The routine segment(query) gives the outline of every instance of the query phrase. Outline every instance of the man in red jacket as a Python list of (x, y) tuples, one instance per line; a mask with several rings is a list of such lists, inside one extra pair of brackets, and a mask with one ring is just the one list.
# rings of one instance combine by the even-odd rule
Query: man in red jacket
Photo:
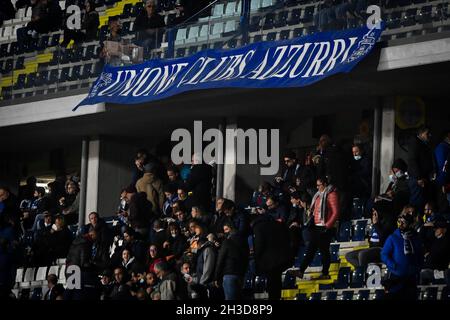
[(317, 178), (317, 185), (318, 191), (315, 195), (312, 201), (310, 210), (308, 214), (311, 218), (308, 227), (309, 236), (310, 240), (307, 244), (305, 252), (305, 256), (301, 264), (298, 277), (303, 278), (304, 272), (314, 258), (316, 251), (319, 250), (321, 254), (323, 267), (322, 274), (319, 279), (330, 279), (329, 273), (330, 259), (330, 251), (329, 249), (335, 223), (339, 216), (339, 204), (337, 191), (333, 185), (329, 185), (327, 178)]

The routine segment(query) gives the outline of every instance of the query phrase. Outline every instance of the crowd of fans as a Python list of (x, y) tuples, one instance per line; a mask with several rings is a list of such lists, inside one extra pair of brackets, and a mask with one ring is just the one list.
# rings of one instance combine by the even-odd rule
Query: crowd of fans
[[(89, 223), (78, 227), (75, 235), (68, 227), (78, 222), (79, 196), (79, 179), (77, 174), (59, 177), (48, 185), (48, 193), (31, 178), (20, 188), (18, 198), (4, 186), (0, 187), (0, 285), (3, 296), (9, 296), (17, 266), (51, 266), (58, 258), (66, 258), (66, 266), (78, 265), (82, 272), (83, 289), (64, 290), (50, 274), (48, 280), (51, 293), (45, 299), (123, 299), (127, 300), (220, 299), (238, 299), (247, 297), (245, 282), (257, 275), (266, 277), (269, 299), (280, 299), (283, 272), (289, 270), (301, 279), (317, 251), (321, 252), (322, 274), (318, 279), (329, 279), (330, 243), (335, 239), (337, 222), (352, 219), (352, 202), (359, 201), (365, 209), (363, 215), (373, 221), (369, 237), (370, 248), (348, 252), (346, 259), (356, 267), (376, 263), (384, 263), (390, 271), (383, 284), (392, 297), (398, 296), (415, 298), (415, 285), (432, 281), (436, 270), (447, 271), (450, 255), (450, 244), (447, 232), (449, 217), (449, 182), (450, 131), (432, 151), (430, 144), (430, 129), (422, 126), (411, 140), (407, 160), (397, 159), (392, 166), (391, 183), (384, 194), (372, 198), (371, 163), (369, 152), (364, 151), (368, 144), (355, 144), (351, 149), (334, 143), (328, 135), (321, 136), (317, 147), (300, 161), (294, 152), (286, 152), (283, 157), (284, 167), (272, 182), (264, 182), (252, 196), (250, 210), (225, 198), (214, 199), (212, 194), (214, 169), (193, 154), (192, 165), (165, 165), (144, 150), (137, 151), (130, 184), (121, 191), (114, 225), (107, 222), (96, 212), (89, 213)], [(301, 247), (305, 248), (299, 269), (291, 269)]]

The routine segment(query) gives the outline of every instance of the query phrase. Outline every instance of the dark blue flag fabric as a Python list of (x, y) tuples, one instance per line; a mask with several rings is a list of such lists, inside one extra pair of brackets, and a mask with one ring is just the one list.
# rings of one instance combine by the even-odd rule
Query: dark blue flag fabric
[(357, 63), (364, 59), (374, 47), (382, 32), (382, 28), (374, 28), (370, 30), (366, 27), (340, 31), (324, 32), (285, 41), (261, 42), (230, 50), (206, 50), (185, 58), (150, 60), (140, 64), (117, 67), (106, 65), (98, 79), (94, 83), (88, 95), (74, 110), (80, 106), (106, 102), (122, 104), (132, 104), (148, 102), (169, 97), (187, 91), (202, 89), (234, 87), (249, 88), (279, 88), (307, 86), (337, 73), (351, 71)]

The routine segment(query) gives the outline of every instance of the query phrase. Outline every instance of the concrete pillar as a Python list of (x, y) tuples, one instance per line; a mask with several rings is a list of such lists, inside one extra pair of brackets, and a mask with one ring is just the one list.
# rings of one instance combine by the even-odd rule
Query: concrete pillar
[(383, 101), (382, 112), (381, 118), (382, 118), (381, 132), (380, 161), (380, 193), (384, 192), (389, 184), (388, 176), (391, 169), (392, 164), (394, 160), (395, 136), (395, 120), (394, 99), (390, 98)]
[(88, 220), (89, 213), (94, 211), (98, 211), (98, 201), (99, 183), (100, 153), (100, 146), (101, 142), (99, 138), (89, 141), (88, 148), (87, 173), (86, 196), (85, 215), (85, 224)]
[(223, 174), (223, 196), (226, 198), (235, 201), (236, 172), (236, 140), (235, 131), (237, 128), (237, 124), (235, 119), (227, 119), (225, 137), (225, 150)]

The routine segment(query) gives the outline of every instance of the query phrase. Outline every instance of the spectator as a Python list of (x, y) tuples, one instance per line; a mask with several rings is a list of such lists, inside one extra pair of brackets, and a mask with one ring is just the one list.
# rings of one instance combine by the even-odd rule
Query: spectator
[(183, 254), (187, 248), (187, 240), (185, 236), (181, 234), (181, 230), (177, 223), (169, 223), (168, 229), (170, 236), (166, 242), (165, 247), (168, 252), (168, 256), (173, 256), (177, 260), (182, 258)]
[(187, 190), (186, 187), (182, 186), (178, 188), (177, 192), (177, 196), (183, 207), (187, 212), (191, 212), (193, 205), (194, 207), (194, 202), (192, 197), (188, 196)]
[(139, 233), (142, 239), (148, 239), (150, 225), (154, 217), (152, 209), (152, 203), (147, 199), (147, 195), (145, 192), (141, 192), (137, 193), (136, 189), (132, 186), (129, 186), (126, 190), (125, 198), (129, 205), (128, 222), (135, 232)]
[[(99, 56), (102, 60), (110, 65), (115, 66), (120, 66), (122, 63), (120, 52), (115, 50), (111, 50), (102, 44)], [(118, 42), (119, 44), (122, 40), (121, 32), (122, 28), (120, 20), (118, 16), (109, 18), (109, 34), (106, 41)], [(135, 175), (133, 178), (133, 183), (134, 181)]]
[(427, 200), (432, 200), (430, 193), (432, 190), (432, 179), (435, 172), (433, 153), (429, 145), (431, 134), (430, 128), (423, 126), (417, 130), (417, 137), (412, 138), (408, 146), (408, 169), (409, 179), (410, 199), (410, 203), (414, 205), (418, 209), (422, 208)]
[(277, 221), (285, 223), (287, 219), (289, 214), (285, 207), (279, 204), (279, 200), (273, 196), (269, 196), (266, 202), (266, 204), (267, 210), (264, 208), (257, 208), (258, 213), (265, 213), (266, 210), (267, 214), (274, 218)]
[[(434, 154), (436, 161), (436, 169), (437, 173), (436, 182), (439, 189), (439, 193), (444, 199), (438, 199), (441, 206), (442, 211), (446, 210), (450, 204), (450, 130), (448, 130), (445, 135), (443, 140), (435, 149)], [(446, 199), (447, 201), (445, 204)]]
[(148, 272), (145, 277), (146, 291), (146, 293), (150, 296), (153, 292), (158, 291), (159, 291), (159, 283), (158, 278), (155, 273), (151, 272)]
[(160, 262), (155, 265), (156, 274), (160, 280), (159, 291), (161, 296), (160, 299), (163, 300), (177, 300), (178, 281), (177, 276), (173, 271), (170, 271), (169, 266), (164, 262)]
[(119, 267), (114, 269), (114, 279), (113, 288), (110, 297), (111, 300), (132, 300), (131, 291), (130, 292), (130, 287), (127, 283), (128, 279), (127, 274), (123, 267)]
[(416, 300), (416, 295), (417, 283), (416, 279), (420, 270), (422, 263), (423, 256), (421, 247), (421, 243), (413, 227), (414, 219), (412, 215), (403, 213), (398, 217), (398, 229), (391, 235), (387, 239), (381, 252), (381, 259), (386, 265), (389, 271), (389, 275), (383, 284), (391, 299), (401, 299)]
[(351, 162), (350, 169), (351, 174), (350, 179), (350, 184), (352, 188), (352, 198), (359, 198), (364, 205), (371, 195), (372, 183), (372, 165), (370, 159), (366, 155), (364, 151), (360, 145), (354, 145), (352, 148), (353, 158)]
[(166, 171), (169, 182), (169, 184), (174, 186), (177, 190), (182, 184), (182, 181), (180, 177), (180, 174), (178, 170), (175, 166), (169, 166)]
[(100, 236), (102, 240), (106, 242), (110, 242), (111, 238), (110, 232), (105, 222), (102, 218), (100, 218), (98, 213), (96, 212), (91, 212), (88, 217), (89, 221), (89, 223), (83, 226), (82, 234), (84, 234), (88, 233), (91, 228), (94, 228)]
[(26, 184), (23, 186), (19, 186), (18, 198), (20, 201), (25, 200), (29, 200), (33, 199), (35, 190), (36, 190), (37, 184), (36, 186), (37, 181), (36, 177), (32, 176), (31, 176), (26, 179)]
[(8, 188), (0, 185), (0, 216), (5, 220), (3, 222), (10, 223), (17, 231), (20, 223), (19, 218), (19, 209), (16, 196), (10, 192)]
[(314, 168), (311, 161), (312, 155), (308, 153), (305, 157), (304, 164), (300, 168), (295, 178), (295, 183), (294, 187), (296, 191), (297, 191), (301, 194), (307, 192), (312, 196), (314, 195), (315, 191), (315, 177)]
[(67, 224), (74, 224), (78, 222), (79, 209), (79, 205), (80, 197), (78, 188), (74, 182), (69, 182), (67, 185), (67, 192), (66, 196), (60, 199), (59, 202), (62, 209), (62, 213), (65, 217)]
[(158, 249), (158, 247), (154, 245), (150, 245), (148, 253), (149, 253), (147, 261), (148, 268), (148, 272), (152, 272), (155, 273), (155, 265), (160, 262), (164, 261), (165, 260), (161, 257), (160, 256)]
[[(249, 225), (248, 220), (245, 214), (242, 213), (237, 211), (236, 207), (234, 202), (228, 199), (224, 199), (224, 201), (221, 207), (226, 218), (227, 219), (231, 219), (231, 220), (234, 224), (236, 232), (240, 235), (240, 236), (245, 237), (249, 234)], [(223, 231), (223, 223), (221, 227)]]
[(425, 246), (425, 257), (424, 268), (421, 272), (421, 284), (427, 284), (428, 280), (433, 279), (434, 274), (434, 270), (447, 270), (450, 260), (450, 239), (447, 233), (448, 225), (447, 221), (444, 218), (440, 217), (433, 221), (434, 237), (433, 241), (429, 247)]
[(270, 183), (268, 182), (263, 182), (258, 188), (258, 190), (254, 192), (252, 196), (251, 205), (255, 207), (262, 207), (264, 206), (266, 202), (268, 197), (272, 194), (272, 187)]
[(176, 186), (171, 183), (168, 184), (163, 187), (164, 194), (166, 199), (163, 204), (162, 213), (164, 217), (172, 217), (173, 213), (173, 206), (175, 202), (179, 200), (178, 198)]
[(54, 274), (49, 274), (47, 277), (47, 286), (49, 290), (45, 293), (44, 298), (44, 300), (59, 300), (58, 297), (60, 297), (63, 293), (65, 288), (61, 285), (63, 284), (58, 284), (58, 279), (56, 275)]
[(211, 222), (211, 218), (207, 212), (205, 212), (203, 208), (199, 206), (193, 206), (191, 212), (191, 216), (192, 218), (197, 220), (206, 226), (210, 226)]
[(25, 230), (27, 230), (31, 227), (34, 232), (38, 226), (36, 225), (41, 221), (42, 221), (44, 216), (44, 212), (46, 212), (50, 209), (49, 200), (45, 195), (45, 189), (42, 187), (36, 187), (34, 194), (34, 199), (28, 211), (23, 212), (22, 220), (22, 224)]
[(182, 203), (178, 201), (174, 204), (173, 208), (175, 221), (177, 223), (180, 228), (182, 234), (186, 234), (188, 230), (188, 222), (189, 220), (186, 214), (185, 210), (181, 204)]
[(292, 251), (293, 256), (297, 256), (302, 242), (302, 234), (305, 218), (307, 208), (311, 202), (311, 197), (306, 193), (300, 194), (297, 192), (291, 193), (291, 201), (290, 199), (292, 205), (291, 209), (290, 214), (286, 222), (289, 229), (290, 239)]
[(204, 287), (210, 287), (214, 280), (214, 274), (216, 259), (216, 254), (215, 249), (213, 243), (210, 242), (203, 236), (198, 239), (198, 245), (196, 265), (196, 274), (197, 284), (198, 284)]
[(187, 190), (192, 192), (193, 201), (193, 205), (202, 206), (205, 210), (209, 211), (211, 207), (212, 172), (212, 168), (209, 164), (201, 163), (201, 159), (199, 155), (194, 154), (192, 157), (192, 164), (191, 171), (187, 180), (186, 183)]
[(113, 289), (114, 285), (113, 280), (113, 274), (111, 270), (107, 269), (105, 269), (101, 274), (101, 278), (100, 283), (101, 283), (100, 287), (101, 289), (100, 300), (109, 300), (111, 296)]
[(124, 241), (124, 247), (130, 249), (134, 254), (134, 256), (139, 264), (141, 264), (145, 262), (146, 251), (146, 247), (144, 242), (138, 239), (136, 239), (136, 235), (132, 228), (126, 228), (124, 232), (123, 231)]
[(226, 239), (222, 243), (218, 255), (215, 270), (216, 287), (220, 283), (222, 284), (225, 296), (225, 300), (237, 300), (241, 298), (241, 293), (245, 273), (246, 273), (249, 255), (249, 251), (248, 244), (245, 238), (240, 237), (237, 233), (232, 222), (229, 222), (224, 225), (224, 234), (226, 235)]
[(159, 250), (162, 250), (163, 246), (163, 244), (167, 239), (167, 234), (165, 229), (164, 228), (164, 223), (160, 220), (158, 219), (154, 221), (153, 225), (153, 229), (151, 233), (151, 236), (150, 243), (156, 245)]
[(162, 40), (163, 29), (165, 26), (164, 18), (160, 14), (156, 12), (156, 5), (154, 0), (147, 0), (145, 7), (145, 10), (141, 11), (136, 18), (135, 23), (135, 29), (137, 33), (136, 37), (143, 47), (147, 49), (151, 49), (158, 48)]
[(153, 163), (149, 163), (144, 166), (144, 173), (143, 177), (138, 180), (136, 184), (136, 188), (137, 192), (145, 192), (147, 196), (147, 200), (151, 202), (152, 204), (153, 211), (156, 216), (159, 216), (163, 208), (164, 200), (163, 183), (156, 175), (155, 169), (157, 169)]
[(32, 247), (32, 260), (33, 264), (38, 265), (50, 265), (53, 261), (52, 251), (51, 251), (53, 239), (52, 231), (54, 232), (52, 228), (52, 217), (49, 213), (45, 213), (44, 218), (39, 229), (34, 232), (34, 241)]
[(88, 234), (88, 250), (90, 266), (92, 268), (96, 271), (100, 272), (108, 267), (110, 263), (109, 254), (109, 244), (102, 241), (101, 237), (94, 228), (91, 228)]
[(267, 276), (267, 289), (270, 300), (279, 300), (281, 296), (282, 283), (281, 278), (282, 272), (293, 265), (293, 257), (291, 253), (288, 227), (284, 224), (276, 221), (267, 214), (260, 214), (252, 221), (253, 239), (253, 247), (256, 270), (256, 274)]
[(64, 28), (64, 35), (63, 42), (59, 45), (64, 48), (68, 45), (72, 39), (76, 45), (86, 41), (86, 42), (91, 41), (97, 39), (98, 28), (100, 23), (99, 20), (99, 15), (95, 8), (95, 0), (87, 0), (85, 3), (85, 8), (84, 12), (81, 26), (81, 30)]
[(318, 12), (314, 17), (314, 23), (317, 27), (319, 31), (326, 31), (336, 29), (336, 16), (335, 11), (333, 5), (333, 0), (326, 0), (318, 7), (320, 8)]
[(305, 270), (312, 261), (317, 250), (319, 250), (321, 254), (322, 264), (322, 276), (318, 279), (330, 279), (329, 273), (330, 259), (330, 252), (329, 248), (333, 230), (335, 223), (339, 216), (340, 211), (337, 191), (333, 185), (329, 184), (327, 178), (319, 178), (317, 181), (317, 185), (318, 191), (312, 200), (311, 207), (312, 222), (308, 229), (309, 239), (305, 252), (305, 256), (301, 264), (298, 277), (302, 278)]
[(381, 200), (386, 199), (392, 202), (392, 212), (397, 213), (401, 211), (409, 202), (410, 192), (408, 184), (408, 176), (406, 175), (407, 167), (406, 163), (400, 158), (394, 161), (392, 165), (392, 173), (390, 176), (390, 184), (387, 189), (385, 197), (378, 198)]
[(123, 268), (131, 276), (132, 273), (136, 272), (142, 268), (139, 264), (139, 263), (134, 256), (131, 250), (126, 248), (122, 251), (122, 260), (121, 265)]
[(50, 249), (52, 253), (52, 259), (65, 258), (67, 257), (72, 241), (72, 234), (69, 230), (65, 224), (65, 220), (63, 216), (58, 216), (55, 218), (55, 222), (50, 232), (51, 233), (50, 240)]
[(388, 236), (395, 230), (395, 226), (391, 223), (390, 219), (383, 214), (377, 211), (381, 209), (376, 205), (372, 210), (372, 225), (371, 232), (369, 240), (369, 248), (365, 249), (360, 249), (351, 251), (346, 254), (345, 257), (348, 262), (355, 267), (362, 267), (366, 268), (369, 263), (381, 263), (381, 258), (380, 253)]
[(141, 149), (137, 151), (135, 158), (135, 165), (133, 168), (133, 170), (132, 185), (136, 185), (136, 183), (139, 179), (143, 177), (144, 173), (144, 167), (148, 162), (149, 155), (146, 149)]
[(300, 170), (300, 165), (297, 161), (297, 157), (295, 153), (291, 151), (287, 152), (286, 152), (283, 158), (284, 160), (285, 167), (281, 175), (281, 180), (279, 179), (280, 177), (278, 177), (277, 182), (279, 183), (280, 180), (283, 185), (283, 189), (287, 189), (287, 188), (295, 183), (295, 178), (298, 174)]

